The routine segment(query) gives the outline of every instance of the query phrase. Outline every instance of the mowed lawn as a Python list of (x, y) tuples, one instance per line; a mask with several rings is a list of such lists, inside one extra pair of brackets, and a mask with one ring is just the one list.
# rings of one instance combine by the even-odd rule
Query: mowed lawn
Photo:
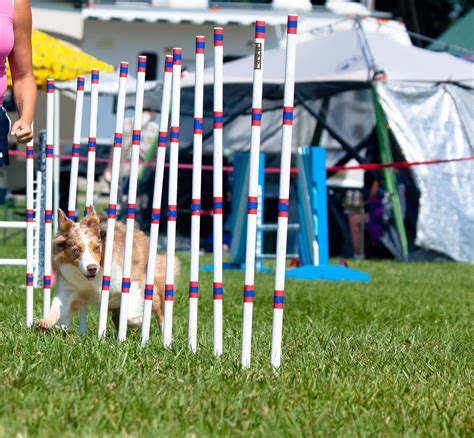
[[(256, 284), (252, 369), (243, 371), (240, 366), (240, 345), (243, 272), (225, 272), (225, 313), (224, 356), (217, 360), (212, 355), (212, 273), (202, 273), (199, 313), (199, 352), (193, 355), (187, 349), (187, 302), (188, 256), (182, 253), (183, 270), (175, 300), (174, 339), (171, 350), (164, 350), (155, 322), (150, 344), (140, 347), (140, 331), (131, 332), (124, 343), (118, 342), (111, 326), (106, 339), (97, 340), (97, 310), (90, 312), (87, 338), (77, 336), (77, 320), (69, 327), (69, 334), (48, 334), (26, 329), (24, 323), (25, 306), (24, 269), (0, 267), (0, 367), (0, 436), (89, 436), (98, 435), (143, 436), (278, 436), (417, 435), (472, 436), (474, 411), (473, 365), (474, 267), (460, 264), (405, 264), (394, 262), (354, 262), (353, 266), (370, 272), (374, 279), (370, 284), (287, 281), (282, 368), (274, 373), (269, 364), (273, 278), (271, 274), (257, 275)], [(0, 257), (22, 254), (21, 246), (11, 244), (0, 247)], [(38, 289), (35, 295), (35, 317), (40, 315), (41, 293)]]

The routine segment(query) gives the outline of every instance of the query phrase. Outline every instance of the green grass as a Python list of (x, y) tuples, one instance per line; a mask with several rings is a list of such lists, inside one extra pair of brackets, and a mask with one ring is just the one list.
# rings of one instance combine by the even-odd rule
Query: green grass
[[(352, 265), (373, 274), (371, 284), (287, 282), (282, 369), (276, 373), (269, 366), (273, 276), (259, 274), (256, 283), (252, 369), (245, 371), (240, 366), (241, 309), (243, 276), (241, 272), (225, 273), (225, 312), (224, 357), (216, 360), (212, 355), (212, 329), (211, 274), (203, 272), (199, 313), (199, 353), (189, 354), (186, 343), (188, 262), (186, 254), (182, 254), (183, 270), (175, 303), (174, 341), (170, 350), (164, 350), (155, 324), (149, 345), (140, 348), (140, 331), (130, 333), (126, 342), (119, 343), (111, 329), (105, 340), (96, 340), (97, 312), (91, 312), (87, 338), (77, 336), (77, 320), (72, 324), (68, 335), (39, 333), (24, 327), (24, 304), (23, 269), (0, 267), (0, 369), (0, 436), (80, 436), (103, 435), (159, 436), (214, 435), (259, 436), (434, 435), (473, 436), (473, 364), (474, 268), (460, 264), (404, 264), (393, 262), (359, 262)], [(0, 248), (0, 257), (20, 255), (22, 249), (13, 243)], [(40, 315), (41, 291), (36, 291), (35, 316)]]

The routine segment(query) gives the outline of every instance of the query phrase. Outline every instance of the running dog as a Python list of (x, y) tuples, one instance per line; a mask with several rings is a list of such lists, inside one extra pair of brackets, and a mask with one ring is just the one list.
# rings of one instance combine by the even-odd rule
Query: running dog
[[(52, 266), (56, 276), (57, 287), (55, 296), (52, 302), (50, 313), (43, 319), (38, 320), (36, 326), (42, 330), (48, 330), (56, 326), (67, 327), (73, 312), (85, 307), (90, 303), (99, 304), (102, 285), (104, 254), (106, 235), (106, 221), (100, 220), (93, 207), (86, 207), (87, 215), (78, 223), (72, 222), (60, 208), (58, 212), (58, 232), (53, 241)], [(133, 252), (131, 275), (131, 284), (129, 292), (128, 326), (140, 326), (143, 318), (144, 296), (148, 251), (148, 238), (142, 231), (134, 229)], [(123, 223), (117, 222), (115, 227), (113, 253), (112, 271), (110, 285), (109, 309), (112, 313), (112, 318), (117, 330), (120, 311), (122, 274), (126, 228)], [(155, 287), (153, 298), (152, 308), (161, 329), (163, 325), (165, 257), (157, 254), (154, 283)], [(175, 259), (175, 275), (179, 274), (179, 261)]]

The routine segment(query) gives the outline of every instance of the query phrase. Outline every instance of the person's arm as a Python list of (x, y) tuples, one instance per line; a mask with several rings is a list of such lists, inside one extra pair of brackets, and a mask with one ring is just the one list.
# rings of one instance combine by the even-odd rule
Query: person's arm
[(18, 113), (19, 119), (12, 125), (11, 135), (16, 136), (19, 143), (26, 143), (31, 140), (33, 136), (32, 129), (32, 123), (34, 115), (37, 92), (35, 78), (33, 74), (32, 61), (32, 48), (31, 44), (32, 24), (31, 8), (28, 0), (14, 0), (14, 12), (13, 16), (14, 30), (14, 47), (8, 58), (12, 77), (14, 98)]

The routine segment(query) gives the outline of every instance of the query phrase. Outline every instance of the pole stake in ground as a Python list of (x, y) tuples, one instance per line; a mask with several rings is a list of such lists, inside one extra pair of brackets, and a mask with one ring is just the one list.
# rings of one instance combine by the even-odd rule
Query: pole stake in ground
[(119, 322), (119, 340), (124, 341), (126, 338), (128, 318), (128, 309), (129, 295), (131, 287), (131, 274), (133, 245), (135, 218), (136, 212), (136, 199), (138, 172), (140, 153), (141, 133), (144, 91), (145, 74), (146, 70), (146, 56), (139, 56), (138, 60), (137, 77), (137, 83), (134, 120), (132, 139), (132, 153), (130, 167), (129, 185), (125, 244), (123, 261), (122, 278), (121, 302)]
[(284, 299), (286, 252), (288, 224), (288, 212), (290, 180), (292, 135), (296, 53), (297, 31), (297, 15), (289, 15), (287, 27), (287, 41), (283, 111), (282, 144), (280, 174), (278, 218), (276, 261), (274, 292), (273, 317), (271, 349), (271, 363), (274, 368), (279, 368), (281, 360), (281, 353)]
[(262, 113), (263, 71), (263, 64), (265, 29), (265, 21), (257, 21), (255, 28), (254, 63), (253, 82), (253, 90), (251, 124), (251, 134), (250, 157), (248, 201), (247, 210), (247, 226), (244, 288), (243, 309), (242, 347), (241, 360), (242, 366), (246, 368), (250, 367), (251, 361), (252, 326), (253, 312), (254, 288), (257, 225), (259, 174), (260, 140)]
[(168, 138), (168, 128), (171, 90), (173, 67), (173, 57), (168, 54), (165, 59), (163, 86), (161, 108), (160, 129), (158, 143), (156, 162), (153, 200), (152, 207), (148, 259), (144, 297), (144, 310), (142, 326), (142, 344), (145, 344), (149, 338), (155, 282), (156, 262), (156, 256), (158, 241), (160, 223), (162, 194), (167, 142)]
[(171, 123), (170, 134), (169, 182), (168, 199), (167, 226), (167, 242), (165, 284), (164, 323), (164, 330), (163, 343), (165, 347), (170, 347), (172, 340), (173, 312), (175, 272), (175, 254), (176, 232), (177, 206), (177, 196), (179, 145), (180, 100), (181, 76), (182, 50), (176, 47), (173, 51), (172, 99)]
[(113, 155), (112, 162), (112, 173), (110, 187), (107, 226), (107, 237), (105, 245), (103, 272), (101, 295), (98, 335), (100, 338), (106, 334), (107, 324), (109, 294), (112, 271), (114, 240), (115, 228), (117, 213), (117, 205), (118, 187), (120, 175), (120, 166), (124, 118), (128, 69), (128, 62), (121, 62), (120, 66), (119, 79), (117, 108)]
[(223, 351), (223, 168), (223, 60), (224, 34), (224, 28), (216, 27), (214, 31), (214, 127), (213, 178), (213, 291), (214, 331), (214, 355), (218, 357), (222, 355)]
[(191, 244), (190, 267), (189, 296), (188, 344), (191, 351), (196, 352), (197, 348), (198, 297), (199, 289), (199, 267), (200, 233), (201, 195), (202, 159), (203, 110), (204, 76), (204, 66), (205, 38), (197, 35), (195, 44), (196, 62), (195, 85), (194, 110), (193, 164), (192, 189), (191, 216)]

